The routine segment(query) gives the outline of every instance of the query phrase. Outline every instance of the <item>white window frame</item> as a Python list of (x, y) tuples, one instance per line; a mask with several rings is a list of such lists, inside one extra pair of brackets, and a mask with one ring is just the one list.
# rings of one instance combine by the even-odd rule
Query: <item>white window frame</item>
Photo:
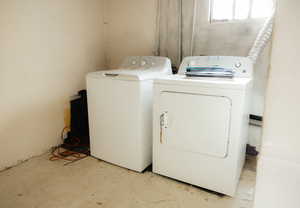
[(213, 9), (214, 1), (216, 0), (209, 0), (209, 22), (212, 23), (222, 23), (233, 22), (248, 21), (252, 19), (264, 19), (262, 18), (255, 18), (251, 17), (252, 12), (253, 8), (253, 0), (249, 0), (249, 9), (248, 13), (247, 18), (243, 19), (235, 19), (235, 14), (236, 0), (233, 0), (233, 5), (232, 19), (223, 19), (219, 20), (213, 19)]

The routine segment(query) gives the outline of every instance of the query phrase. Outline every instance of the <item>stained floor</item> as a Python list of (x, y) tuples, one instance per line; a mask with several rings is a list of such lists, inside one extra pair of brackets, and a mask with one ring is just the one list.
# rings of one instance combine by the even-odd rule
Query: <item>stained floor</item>
[(7, 208), (117, 208), (251, 208), (252, 204), (254, 191), (256, 174), (255, 169), (256, 165), (255, 158), (248, 158), (241, 179), (236, 197), (232, 198), (224, 196), (217, 195), (196, 187), (173, 180), (148, 172), (140, 174), (106, 163), (90, 157), (76, 163), (65, 166), (63, 161), (50, 162), (48, 159), (49, 155), (44, 155), (32, 159), (18, 166), (0, 173), (0, 207)]

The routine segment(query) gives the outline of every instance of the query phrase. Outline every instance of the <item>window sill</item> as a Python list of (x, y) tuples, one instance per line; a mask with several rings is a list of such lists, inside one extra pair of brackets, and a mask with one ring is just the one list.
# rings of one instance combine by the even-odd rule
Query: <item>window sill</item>
[(209, 20), (209, 23), (212, 24), (231, 24), (246, 23), (261, 22), (265, 21), (268, 18), (266, 17), (264, 18), (252, 18), (241, 20)]

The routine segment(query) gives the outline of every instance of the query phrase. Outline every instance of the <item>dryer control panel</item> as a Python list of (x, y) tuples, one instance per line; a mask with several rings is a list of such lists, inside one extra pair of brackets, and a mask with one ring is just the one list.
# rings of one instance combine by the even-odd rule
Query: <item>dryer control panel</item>
[(209, 67), (213, 68), (214, 67), (221, 68), (230, 69), (234, 71), (234, 77), (239, 78), (252, 78), (253, 74), (253, 63), (250, 59), (246, 57), (224, 56), (195, 56), (191, 57), (186, 57), (182, 62), (178, 73), (182, 75), (186, 74), (188, 68), (193, 67)]

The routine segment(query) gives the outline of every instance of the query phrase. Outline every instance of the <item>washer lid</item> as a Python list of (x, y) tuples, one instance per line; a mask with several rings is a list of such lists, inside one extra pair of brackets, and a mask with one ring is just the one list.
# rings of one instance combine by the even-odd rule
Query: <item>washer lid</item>
[(122, 80), (135, 81), (152, 80), (161, 76), (162, 76), (162, 73), (156, 70), (148, 69), (140, 69), (136, 70), (124, 69), (118, 69), (120, 70), (101, 71), (95, 72), (88, 75), (90, 77), (101, 79), (109, 79)]
[(152, 80), (159, 77), (163, 75), (171, 75), (172, 73), (171, 61), (168, 58), (164, 57), (142, 56), (133, 56), (125, 58), (123, 63), (120, 68), (115, 70), (105, 71), (101, 71), (95, 72), (88, 74), (88, 77), (99, 79), (102, 78), (118, 80), (140, 81), (145, 80)]

